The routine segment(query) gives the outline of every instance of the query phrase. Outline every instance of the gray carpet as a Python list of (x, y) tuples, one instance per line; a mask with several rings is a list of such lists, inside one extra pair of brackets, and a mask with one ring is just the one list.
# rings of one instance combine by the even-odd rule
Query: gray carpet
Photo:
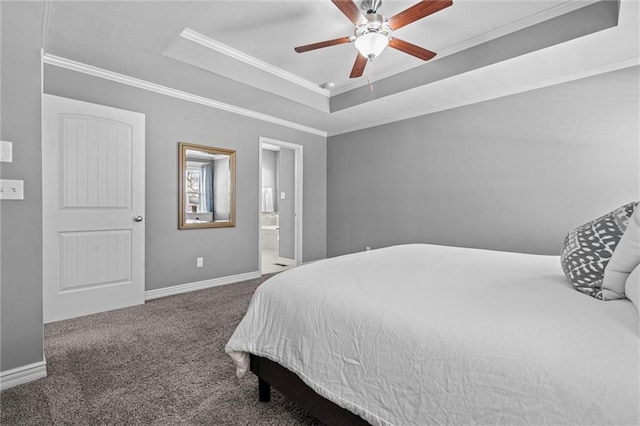
[(224, 345), (246, 311), (250, 298), (262, 279), (258, 279), (150, 301), (143, 305), (49, 324), (45, 326), (45, 350), (48, 378), (2, 391), (0, 421), (1, 425), (72, 425), (140, 424), (169, 425), (189, 424), (200, 425), (315, 425), (319, 423), (274, 389), (271, 403), (258, 403), (257, 379), (252, 374), (239, 381), (235, 376), (234, 365), (224, 351)]

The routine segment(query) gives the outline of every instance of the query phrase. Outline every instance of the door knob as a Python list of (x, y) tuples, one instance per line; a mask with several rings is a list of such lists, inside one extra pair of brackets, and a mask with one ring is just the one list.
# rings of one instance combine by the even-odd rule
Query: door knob
[(136, 216), (135, 218), (134, 216), (134, 221), (137, 222), (141, 222), (143, 221), (143, 217), (141, 216)]

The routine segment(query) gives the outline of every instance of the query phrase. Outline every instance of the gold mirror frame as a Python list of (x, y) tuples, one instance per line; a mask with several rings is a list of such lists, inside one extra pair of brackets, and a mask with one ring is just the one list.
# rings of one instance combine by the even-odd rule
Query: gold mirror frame
[[(178, 211), (178, 229), (193, 229), (227, 227), (235, 227), (236, 211), (236, 191), (235, 187), (236, 175), (236, 151), (232, 150), (183, 142), (179, 142), (178, 146), (179, 156), (179, 173), (178, 186), (179, 190)], [(199, 194), (188, 192), (187, 183), (194, 184), (187, 179), (188, 167), (187, 163), (194, 159), (194, 155), (200, 156), (197, 159), (209, 157), (213, 160), (217, 157), (229, 156), (228, 177), (228, 213), (225, 209), (225, 219), (216, 219), (215, 204), (211, 212), (199, 211)], [(214, 193), (215, 179), (215, 168), (211, 174), (211, 197), (222, 196)], [(191, 197), (198, 201), (192, 212), (187, 210), (187, 204), (191, 205)], [(200, 216), (206, 216), (211, 215), (211, 220), (201, 219)], [(200, 174), (197, 178), (198, 191), (200, 189)]]

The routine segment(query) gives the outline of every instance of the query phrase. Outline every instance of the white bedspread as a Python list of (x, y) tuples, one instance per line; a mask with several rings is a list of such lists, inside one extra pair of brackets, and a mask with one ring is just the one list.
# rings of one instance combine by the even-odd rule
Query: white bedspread
[(239, 376), (248, 370), (248, 351), (275, 361), (296, 373), (320, 395), (352, 411), (374, 425), (561, 424), (589, 425), (614, 424), (639, 424), (639, 314), (629, 300), (600, 301), (573, 290), (562, 274), (558, 257), (520, 254), (419, 244), (411, 244), (370, 251), (316, 262), (276, 275), (257, 289), (247, 313), (225, 348), (238, 365)]

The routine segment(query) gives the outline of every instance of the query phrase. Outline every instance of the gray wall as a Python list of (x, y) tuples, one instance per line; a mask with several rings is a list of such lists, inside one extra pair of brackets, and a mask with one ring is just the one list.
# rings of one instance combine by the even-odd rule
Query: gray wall
[(638, 66), (615, 72), (329, 138), (328, 142), (327, 211), (327, 252), (329, 256), (364, 250), (365, 246), (379, 247), (402, 243), (419, 242), (544, 254), (557, 254), (567, 230), (639, 197), (639, 77)]
[[(279, 152), (279, 165), (278, 169), (279, 183), (279, 191), (277, 195), (279, 202), (279, 257), (287, 259), (295, 259), (295, 157), (295, 151), (287, 148), (281, 148)], [(280, 199), (280, 194), (285, 192), (285, 199)], [(307, 224), (308, 227), (314, 224)]]
[[(294, 130), (50, 66), (45, 66), (45, 93), (146, 113), (146, 290), (260, 270), (258, 260), (258, 157), (260, 136), (301, 144), (305, 147), (304, 261), (324, 258), (326, 254), (326, 138)], [(1, 2), (1, 137), (13, 142), (13, 164), (2, 163), (1, 178), (25, 180), (25, 201), (1, 201), (1, 270), (0, 274), (1, 372), (43, 360), (42, 277), (41, 76), (40, 46), (41, 2)], [(179, 140), (237, 149), (237, 228), (177, 231), (177, 145)], [(195, 257), (205, 257), (205, 267), (195, 268)]]
[(41, 136), (41, 125), (40, 2), (27, 2), (17, 3), (1, 1), (1, 58), (1, 140), (13, 141), (13, 163), (1, 163), (0, 176), (5, 179), (24, 179), (24, 201), (0, 201), (1, 222), (0, 325), (0, 360), (0, 370), (4, 371), (43, 360), (42, 283), (42, 251)]
[[(259, 196), (258, 162), (261, 136), (304, 145), (304, 167), (304, 261), (323, 259), (326, 255), (326, 138), (286, 128), (265, 122), (146, 91), (52, 66), (44, 67), (44, 89), (46, 93), (144, 113), (146, 119), (146, 291), (180, 284), (258, 271)], [(236, 227), (228, 228), (185, 230), (177, 230), (177, 145), (181, 141), (237, 150), (236, 207)], [(196, 257), (204, 257), (204, 268), (196, 268)]]

